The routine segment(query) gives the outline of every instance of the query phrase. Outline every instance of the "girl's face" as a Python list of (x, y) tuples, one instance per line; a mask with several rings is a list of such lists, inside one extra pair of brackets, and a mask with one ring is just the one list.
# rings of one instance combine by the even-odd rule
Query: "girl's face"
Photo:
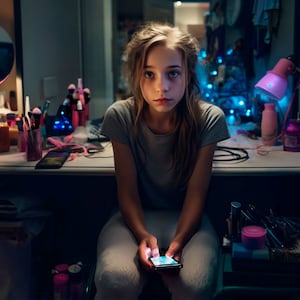
[(150, 111), (157, 112), (163, 112), (163, 113), (172, 111), (181, 100), (185, 92), (186, 74), (183, 64), (180, 52), (162, 45), (158, 45), (151, 49), (148, 54), (140, 83), (141, 92), (146, 102), (148, 103)]

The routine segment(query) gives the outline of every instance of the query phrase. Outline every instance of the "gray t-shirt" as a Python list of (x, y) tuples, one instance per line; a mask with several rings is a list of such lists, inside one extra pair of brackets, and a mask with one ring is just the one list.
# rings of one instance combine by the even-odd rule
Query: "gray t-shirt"
[[(174, 134), (154, 134), (142, 120), (136, 137), (133, 132), (134, 122), (134, 117), (130, 108), (132, 104), (133, 98), (114, 102), (106, 111), (102, 127), (102, 134), (121, 143), (128, 144), (132, 151), (133, 156), (138, 174), (140, 196), (143, 206), (150, 209), (177, 209), (181, 207), (186, 193), (174, 184), (174, 172), (170, 169), (170, 165), (173, 141), (175, 137)], [(199, 132), (199, 140), (195, 141), (200, 147), (209, 144), (221, 141), (230, 137), (223, 111), (218, 107), (207, 102), (199, 101), (203, 112), (204, 123), (202, 132)]]

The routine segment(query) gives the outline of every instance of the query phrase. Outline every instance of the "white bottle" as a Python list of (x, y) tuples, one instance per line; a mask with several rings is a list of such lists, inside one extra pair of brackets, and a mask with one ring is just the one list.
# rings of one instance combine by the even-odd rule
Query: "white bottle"
[(278, 122), (277, 113), (275, 109), (275, 104), (271, 103), (265, 103), (264, 107), (264, 111), (262, 112), (261, 131), (262, 143), (265, 145), (271, 146), (275, 145), (277, 141), (278, 131)]

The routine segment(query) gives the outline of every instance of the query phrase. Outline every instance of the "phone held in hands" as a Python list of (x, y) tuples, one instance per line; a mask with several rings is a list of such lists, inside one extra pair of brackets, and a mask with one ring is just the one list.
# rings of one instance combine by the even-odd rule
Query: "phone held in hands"
[(154, 257), (149, 258), (153, 265), (153, 269), (156, 270), (177, 269), (181, 269), (183, 266), (184, 265), (180, 262), (171, 257), (163, 255), (162, 256)]

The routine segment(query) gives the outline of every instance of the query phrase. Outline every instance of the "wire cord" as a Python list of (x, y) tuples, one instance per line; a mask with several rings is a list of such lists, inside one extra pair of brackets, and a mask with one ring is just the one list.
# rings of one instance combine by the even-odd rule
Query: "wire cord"
[(249, 159), (249, 155), (247, 151), (248, 150), (242, 149), (244, 148), (233, 147), (217, 146), (214, 156), (213, 161), (234, 161), (241, 162), (245, 161)]

